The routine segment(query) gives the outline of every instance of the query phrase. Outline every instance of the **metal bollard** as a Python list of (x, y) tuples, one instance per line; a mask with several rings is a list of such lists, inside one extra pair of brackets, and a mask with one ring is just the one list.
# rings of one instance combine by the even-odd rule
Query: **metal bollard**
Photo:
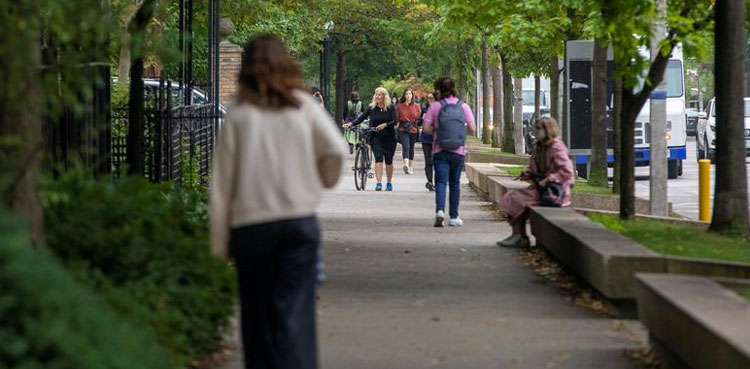
[(702, 159), (699, 162), (699, 220), (705, 222), (709, 222), (711, 217), (710, 190), (710, 160)]

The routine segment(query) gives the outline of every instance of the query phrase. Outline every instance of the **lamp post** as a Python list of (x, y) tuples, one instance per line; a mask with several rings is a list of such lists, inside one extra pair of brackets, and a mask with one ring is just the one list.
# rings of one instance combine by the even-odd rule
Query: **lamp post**
[(327, 31), (326, 36), (322, 42), (322, 50), (320, 56), (320, 87), (326, 109), (330, 111), (330, 82), (328, 61), (330, 57), (330, 45), (331, 41), (330, 34), (334, 26), (334, 22), (330, 21), (325, 23), (324, 27)]

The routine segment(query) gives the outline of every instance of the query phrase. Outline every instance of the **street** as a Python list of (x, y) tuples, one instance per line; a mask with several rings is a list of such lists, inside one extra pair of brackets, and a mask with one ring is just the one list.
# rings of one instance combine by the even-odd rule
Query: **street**
[[(696, 142), (694, 137), (689, 137), (687, 143), (687, 158), (683, 163), (683, 175), (676, 179), (668, 180), (668, 201), (673, 203), (673, 211), (694, 220), (698, 220), (698, 198), (699, 194), (698, 181), (698, 164), (696, 158)], [(636, 196), (645, 199), (649, 198), (649, 167), (637, 167), (635, 172), (636, 174)], [(715, 165), (711, 165), (711, 197), (713, 201), (713, 195), (715, 175)], [(608, 173), (612, 174), (611, 167)]]

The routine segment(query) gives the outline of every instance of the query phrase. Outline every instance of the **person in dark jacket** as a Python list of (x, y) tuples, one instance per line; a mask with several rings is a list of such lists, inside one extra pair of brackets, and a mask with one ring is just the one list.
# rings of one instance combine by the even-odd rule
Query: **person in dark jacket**
[(393, 161), (397, 143), (394, 128), (397, 122), (396, 107), (392, 105), (388, 92), (385, 88), (379, 87), (375, 91), (371, 104), (354, 121), (344, 124), (343, 127), (347, 128), (353, 125), (358, 125), (368, 118), (370, 119), (370, 126), (376, 128), (378, 132), (372, 136), (371, 147), (376, 160), (375, 173), (377, 181), (375, 191), (382, 191), (383, 162), (385, 162), (387, 180), (386, 191), (393, 191), (393, 186), (392, 181), (394, 172)]
[[(433, 192), (435, 191), (433, 157), (432, 153), (433, 147), (434, 136), (422, 130), (419, 138), (422, 145), (422, 148), (425, 159), (425, 174), (427, 181), (425, 186), (429, 191)], [(421, 121), (423, 121), (429, 107), (433, 102), (437, 101), (438, 92), (436, 91), (423, 97), (425, 104), (422, 108), (422, 117)]]
[(357, 91), (352, 91), (350, 94), (350, 98), (347, 104), (344, 108), (344, 112), (343, 116), (344, 118), (344, 122), (351, 122), (359, 116), (363, 111), (363, 104)]

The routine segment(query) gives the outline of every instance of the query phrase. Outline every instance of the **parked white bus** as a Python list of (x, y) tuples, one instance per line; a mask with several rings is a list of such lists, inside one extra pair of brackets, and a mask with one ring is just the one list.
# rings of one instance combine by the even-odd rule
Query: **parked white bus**
[[(574, 158), (579, 175), (586, 176), (588, 159), (590, 155), (591, 106), (591, 64), (593, 53), (593, 41), (568, 41), (565, 64), (568, 69), (568, 80), (565, 86), (569, 95), (568, 103), (567, 128), (564, 137)], [(682, 49), (679, 45), (674, 51), (668, 63), (665, 74), (667, 89), (667, 130), (666, 134), (668, 150), (668, 177), (672, 179), (677, 178), (682, 173), (682, 161), (686, 159), (686, 145), (687, 131), (685, 109), (684, 69)], [(648, 166), (650, 158), (650, 100), (648, 100), (637, 117), (634, 130), (635, 142), (635, 158), (637, 166)], [(607, 129), (608, 162), (613, 163), (614, 159), (611, 150), (613, 146), (613, 118), (614, 93), (612, 76), (612, 55), (610, 49), (608, 56), (607, 117), (606, 121)], [(641, 55), (648, 56), (648, 50), (641, 50)]]

